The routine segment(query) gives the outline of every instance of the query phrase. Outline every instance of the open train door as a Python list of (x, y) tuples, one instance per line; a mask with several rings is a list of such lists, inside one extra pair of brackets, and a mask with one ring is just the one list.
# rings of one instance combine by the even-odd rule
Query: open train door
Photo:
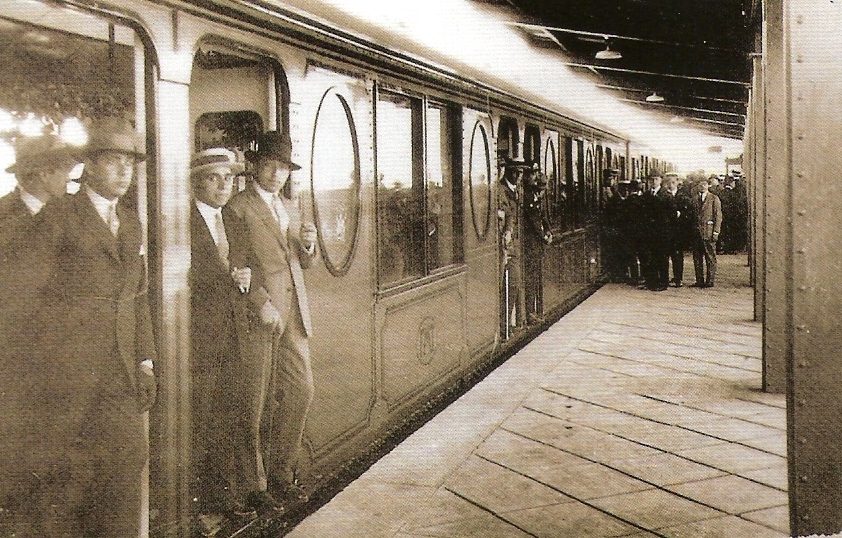
[[(500, 289), (500, 332), (503, 340), (510, 338), (513, 329), (525, 325), (525, 305), (523, 295), (523, 274), (521, 250), (522, 224), (522, 185), (518, 184), (511, 195), (515, 197), (516, 201), (508, 198), (503, 183), (504, 165), (507, 158), (517, 158), (520, 142), (520, 135), (516, 119), (503, 117), (499, 120), (497, 141), (498, 173), (497, 197), (499, 236), (500, 240), (498, 244), (501, 274)], [(507, 246), (503, 231), (507, 217), (511, 222), (511, 243)]]

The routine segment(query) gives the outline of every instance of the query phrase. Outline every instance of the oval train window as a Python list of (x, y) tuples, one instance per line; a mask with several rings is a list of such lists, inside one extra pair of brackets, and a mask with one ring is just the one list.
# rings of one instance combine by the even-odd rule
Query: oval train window
[(483, 241), (487, 235), (491, 220), (490, 216), (492, 207), (491, 200), (492, 193), (491, 184), (491, 168), (487, 134), (485, 128), (481, 123), (477, 122), (474, 127), (472, 135), (469, 171), (470, 178), (469, 185), (473, 225), (478, 238)]
[(313, 137), (311, 161), (311, 183), (315, 223), (318, 229), (318, 243), (327, 268), (333, 276), (342, 276), (349, 270), (353, 257), (359, 224), (360, 206), (360, 167), (357, 135), (350, 107), (344, 97), (337, 92), (335, 88), (329, 88), (322, 97), (316, 115)]

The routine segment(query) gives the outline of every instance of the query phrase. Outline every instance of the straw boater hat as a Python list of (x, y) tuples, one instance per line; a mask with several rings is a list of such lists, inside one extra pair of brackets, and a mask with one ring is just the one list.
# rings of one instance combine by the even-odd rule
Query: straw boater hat
[(240, 160), (235, 152), (221, 147), (215, 147), (202, 150), (192, 156), (191, 163), (191, 176), (197, 175), (216, 167), (221, 166), (227, 167), (234, 175), (244, 171), (244, 163)]
[(274, 159), (289, 165), (291, 171), (298, 170), (302, 168), (291, 160), (292, 148), (292, 144), (289, 136), (283, 134), (278, 131), (269, 131), (259, 136), (257, 140), (257, 151), (246, 151), (246, 158), (253, 162), (263, 159)]
[(17, 139), (15, 145), (16, 162), (7, 168), (5, 172), (17, 174), (68, 164), (79, 163), (78, 149), (67, 145), (57, 136), (53, 134), (45, 134), (37, 137), (28, 137), (22, 136)]
[(139, 138), (131, 124), (127, 119), (120, 117), (105, 117), (92, 120), (88, 130), (88, 141), (84, 149), (84, 155), (91, 155), (103, 151), (114, 151), (131, 155), (138, 161), (145, 160), (147, 156), (144, 149), (145, 145)]

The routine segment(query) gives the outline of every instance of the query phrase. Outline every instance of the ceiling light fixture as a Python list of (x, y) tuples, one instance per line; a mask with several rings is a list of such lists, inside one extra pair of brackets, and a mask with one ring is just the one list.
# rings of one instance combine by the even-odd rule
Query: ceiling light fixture
[(616, 60), (622, 58), (622, 54), (618, 51), (610, 49), (610, 45), (606, 44), (606, 49), (599, 51), (595, 54), (595, 58), (601, 60)]
[(648, 102), (652, 103), (663, 102), (664, 98), (653, 91), (653, 93), (645, 98), (645, 101)]

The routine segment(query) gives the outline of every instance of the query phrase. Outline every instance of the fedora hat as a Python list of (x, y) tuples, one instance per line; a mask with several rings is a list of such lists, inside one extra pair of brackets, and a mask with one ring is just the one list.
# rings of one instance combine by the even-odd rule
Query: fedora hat
[(121, 117), (105, 117), (92, 120), (88, 129), (88, 141), (83, 152), (88, 155), (104, 151), (113, 151), (132, 155), (138, 162), (147, 158), (144, 148), (144, 144), (140, 141), (136, 132), (129, 121)]
[(244, 163), (240, 160), (236, 152), (220, 147), (215, 147), (202, 150), (194, 154), (191, 160), (191, 176), (195, 175), (219, 166), (227, 167), (234, 175), (244, 171)]
[(291, 160), (292, 150), (292, 144), (288, 135), (283, 134), (278, 131), (269, 131), (260, 135), (257, 140), (257, 147), (256, 151), (247, 151), (246, 156), (249, 160), (255, 162), (261, 159), (273, 159), (288, 164), (291, 170), (298, 170), (302, 168)]
[(505, 168), (518, 168), (531, 169), (532, 165), (524, 160), (520, 158), (515, 158), (505, 157)]
[(16, 160), (14, 164), (5, 169), (7, 173), (17, 173), (49, 168), (59, 165), (79, 163), (78, 150), (68, 145), (57, 136), (53, 134), (44, 134), (36, 137), (19, 136), (14, 145)]

